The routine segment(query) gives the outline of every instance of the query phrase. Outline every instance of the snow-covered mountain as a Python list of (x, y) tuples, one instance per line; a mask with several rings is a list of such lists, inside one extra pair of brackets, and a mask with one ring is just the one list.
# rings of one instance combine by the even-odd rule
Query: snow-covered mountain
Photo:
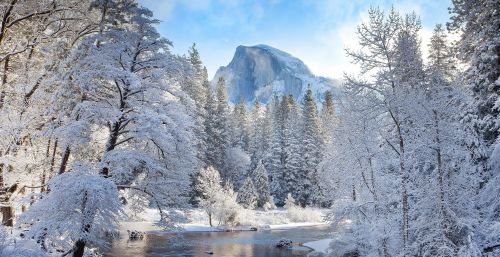
[(238, 46), (231, 62), (226, 66), (220, 67), (217, 71), (212, 82), (214, 85), (222, 75), (225, 78), (228, 89), (229, 99), (231, 103), (237, 103), (242, 98), (248, 102), (253, 102), (258, 99), (261, 103), (266, 103), (275, 95), (281, 96), (290, 94), (300, 101), (305, 93), (309, 84), (318, 102), (322, 99), (324, 92), (331, 90), (335, 96), (338, 90), (336, 81), (323, 77), (315, 76), (301, 60), (287, 53), (275, 48), (265, 45), (257, 45), (255, 46)]

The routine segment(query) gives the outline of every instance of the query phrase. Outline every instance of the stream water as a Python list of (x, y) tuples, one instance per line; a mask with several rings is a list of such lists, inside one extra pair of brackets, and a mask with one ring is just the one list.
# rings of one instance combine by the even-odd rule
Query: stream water
[[(301, 246), (298, 244), (328, 238), (330, 230), (328, 226), (317, 226), (315, 227), (303, 227), (279, 230), (271, 230), (232, 232), (188, 232), (175, 234), (158, 232), (148, 233), (143, 240), (132, 240), (122, 239), (114, 241), (109, 249), (103, 251), (105, 257), (138, 257), (195, 256), (206, 256), (229, 257), (237, 256), (254, 257), (292, 257), (305, 256), (311, 251), (309, 248)], [(282, 238), (292, 239), (294, 246), (289, 249), (280, 249), (275, 247), (275, 244)]]

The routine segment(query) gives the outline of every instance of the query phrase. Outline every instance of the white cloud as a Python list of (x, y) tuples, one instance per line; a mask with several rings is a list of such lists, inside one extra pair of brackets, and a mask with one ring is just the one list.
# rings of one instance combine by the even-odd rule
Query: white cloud
[(162, 1), (152, 0), (139, 0), (140, 4), (148, 8), (153, 11), (155, 17), (161, 20), (167, 20), (172, 17), (171, 16), (176, 6), (176, 0), (166, 0)]
[[(167, 22), (170, 18), (177, 19), (183, 19), (183, 17), (175, 17), (175, 8), (183, 8), (195, 13), (191, 15), (203, 15), (203, 21), (210, 24), (210, 32), (202, 24), (193, 27), (190, 33), (200, 37), (192, 40), (199, 44), (200, 51), (211, 74), (221, 65), (227, 65), (231, 58), (236, 46), (242, 44), (268, 44), (288, 52), (304, 61), (315, 74), (336, 78), (341, 78), (344, 72), (355, 72), (359, 71), (358, 67), (351, 63), (345, 52), (345, 48), (354, 49), (358, 48), (358, 40), (356, 34), (356, 27), (363, 21), (367, 19), (367, 11), (370, 6), (379, 6), (387, 11), (392, 5), (399, 13), (404, 14), (414, 11), (417, 15), (421, 15), (424, 20), (433, 22), (441, 19), (432, 14), (436, 11), (430, 7), (436, 6), (433, 0), (403, 0), (399, 1), (381, 0), (372, 1), (368, 0), (303, 0), (294, 2), (294, 4), (302, 5), (307, 14), (313, 14), (313, 18), (301, 20), (305, 26), (276, 28), (269, 19), (269, 14), (276, 15), (280, 14), (267, 9), (278, 4), (290, 4), (282, 0), (265, 0), (261, 1), (245, 0), (138, 0), (155, 12), (156, 16)], [(427, 56), (429, 39), (432, 33), (433, 28), (427, 23), (421, 31), (422, 45), (422, 52), (425, 60)], [(217, 38), (209, 37), (204, 41), (205, 33), (212, 33), (218, 34)], [(171, 38), (175, 43), (179, 41), (175, 38)], [(260, 21), (271, 22), (264, 24)]]

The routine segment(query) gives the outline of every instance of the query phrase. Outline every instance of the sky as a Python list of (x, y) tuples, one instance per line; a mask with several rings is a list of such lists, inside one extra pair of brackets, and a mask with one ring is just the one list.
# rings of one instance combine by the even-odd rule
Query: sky
[(227, 65), (231, 60), (238, 45), (249, 45), (266, 44), (289, 53), (303, 61), (315, 75), (341, 79), (343, 72), (350, 72), (357, 69), (345, 55), (345, 48), (356, 48), (357, 44), (356, 33), (356, 26), (366, 19), (369, 6), (378, 6), (387, 11), (392, 6), (401, 13), (415, 12), (421, 17), (423, 28), (421, 33), (422, 41), (422, 51), (426, 53), (427, 43), (434, 27), (437, 23), (445, 24), (449, 19), (448, 9), (451, 5), (451, 0), (373, 0), (369, 1), (365, 0), (138, 0), (142, 5), (152, 10), (154, 14), (161, 22), (158, 26), (160, 34), (173, 42), (172, 52), (178, 54), (186, 54), (190, 46), (195, 42), (211, 79), (219, 67)]

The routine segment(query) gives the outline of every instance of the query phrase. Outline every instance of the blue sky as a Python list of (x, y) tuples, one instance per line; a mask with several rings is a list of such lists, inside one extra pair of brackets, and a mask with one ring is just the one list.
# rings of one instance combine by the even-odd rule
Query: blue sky
[(448, 9), (452, 0), (404, 0), (398, 1), (376, 0), (369, 1), (365, 0), (139, 0), (139, 2), (153, 11), (155, 16), (163, 22), (157, 27), (162, 35), (174, 43), (173, 53), (184, 54), (191, 45), (196, 42), (204, 63), (207, 67), (211, 78), (218, 67), (229, 64), (237, 45), (246, 45), (267, 44), (287, 52), (303, 60), (316, 75), (340, 78), (343, 72), (355, 69), (346, 57), (344, 51), (345, 47), (356, 47), (355, 27), (366, 17), (366, 10), (371, 6), (379, 6), (386, 10), (393, 6), (401, 13), (415, 11), (421, 18), (424, 29), (422, 30), (423, 50), (435, 24), (447, 22), (449, 18)]

